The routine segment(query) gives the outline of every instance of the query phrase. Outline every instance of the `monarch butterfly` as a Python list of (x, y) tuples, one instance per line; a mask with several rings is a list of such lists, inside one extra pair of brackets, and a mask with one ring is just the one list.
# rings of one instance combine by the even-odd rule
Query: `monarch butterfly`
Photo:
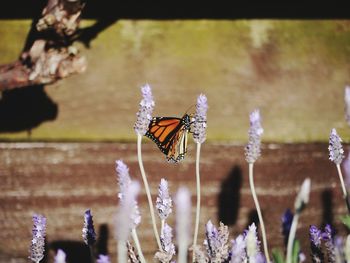
[(177, 163), (183, 159), (187, 151), (187, 137), (191, 127), (191, 119), (190, 115), (186, 114), (181, 118), (173, 117), (154, 117), (150, 123), (148, 130), (145, 135), (154, 141), (162, 152), (166, 155), (166, 159), (170, 162)]

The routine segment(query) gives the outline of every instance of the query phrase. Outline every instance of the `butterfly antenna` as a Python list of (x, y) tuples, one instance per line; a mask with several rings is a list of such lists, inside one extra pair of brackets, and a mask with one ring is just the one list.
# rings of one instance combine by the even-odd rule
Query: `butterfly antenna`
[[(196, 104), (194, 104), (190, 106), (185, 112), (186, 115), (190, 109), (196, 106)], [(192, 115), (191, 113), (190, 115)]]

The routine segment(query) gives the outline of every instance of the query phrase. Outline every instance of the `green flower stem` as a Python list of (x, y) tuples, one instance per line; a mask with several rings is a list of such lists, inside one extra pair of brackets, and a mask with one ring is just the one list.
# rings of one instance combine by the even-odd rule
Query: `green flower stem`
[(343, 199), (344, 197), (347, 207), (349, 215), (350, 213), (350, 206), (348, 198), (348, 195), (345, 185), (343, 178), (342, 172), (341, 171), (340, 164), (336, 164), (337, 169), (339, 177), (341, 184), (343, 195)]
[(141, 263), (146, 263), (146, 261), (142, 252), (141, 246), (139, 241), (137, 233), (135, 228), (133, 228), (131, 233), (132, 235), (132, 237), (134, 241), (136, 249), (138, 253), (139, 258)]
[(293, 219), (290, 230), (288, 238), (287, 249), (287, 254), (286, 263), (291, 263), (292, 261), (292, 255), (293, 245), (295, 237), (297, 226), (300, 214), (299, 212), (296, 212), (293, 218)]
[(195, 261), (195, 248), (197, 244), (198, 232), (199, 227), (200, 211), (201, 199), (201, 195), (200, 176), (199, 169), (200, 153), (201, 143), (197, 143), (196, 162), (196, 182), (197, 200), (196, 211), (195, 226), (193, 242), (193, 254), (192, 258), (194, 263)]
[(263, 241), (264, 252), (266, 259), (267, 262), (270, 262), (270, 259), (268, 251), (267, 241), (266, 236), (265, 227), (263, 219), (261, 212), (260, 206), (258, 201), (255, 189), (253, 175), (253, 169), (254, 163), (249, 163), (249, 177), (250, 187), (255, 205), (256, 207), (259, 220), (261, 228), (262, 237)]
[(138, 134), (137, 141), (137, 148), (138, 160), (139, 166), (144, 184), (148, 201), (149, 205), (150, 213), (151, 216), (154, 233), (157, 243), (159, 250), (162, 251), (162, 247), (160, 241), (158, 232), (156, 224), (155, 214), (154, 213), (153, 204), (151, 196), (150, 190), (147, 179), (145, 171), (143, 166), (141, 150), (142, 135), (140, 134)]

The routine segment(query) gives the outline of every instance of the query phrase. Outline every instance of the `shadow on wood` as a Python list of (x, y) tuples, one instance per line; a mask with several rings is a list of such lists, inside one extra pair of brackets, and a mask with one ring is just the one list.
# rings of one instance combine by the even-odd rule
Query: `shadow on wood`
[(58, 111), (58, 107), (56, 103), (49, 98), (44, 89), (43, 84), (38, 86), (32, 86), (25, 89), (17, 89), (4, 91), (0, 100), (0, 133), (9, 132), (29, 131), (38, 126), (45, 121), (57, 119)]
[(225, 180), (222, 182), (218, 199), (218, 219), (226, 225), (231, 226), (235, 224), (237, 220), (239, 212), (240, 204), (240, 190), (242, 186), (242, 173), (241, 168), (237, 165), (235, 165), (230, 172)]

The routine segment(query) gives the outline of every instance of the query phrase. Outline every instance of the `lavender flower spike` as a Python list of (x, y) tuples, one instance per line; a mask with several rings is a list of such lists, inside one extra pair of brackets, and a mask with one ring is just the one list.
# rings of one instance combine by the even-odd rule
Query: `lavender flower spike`
[(332, 235), (332, 229), (330, 225), (328, 223), (325, 227), (323, 234), (322, 232), (322, 237), (325, 242), (326, 252), (327, 252), (328, 262), (333, 263), (337, 262), (336, 261), (336, 257), (335, 252), (336, 251), (333, 238)]
[(152, 114), (155, 103), (154, 102), (151, 87), (147, 84), (140, 88), (142, 93), (143, 98), (140, 103), (140, 107), (138, 112), (137, 115), (137, 119), (134, 125), (134, 129), (136, 133), (141, 135), (145, 135), (148, 129), (149, 124), (152, 118)]
[(346, 86), (345, 89), (344, 100), (345, 98), (345, 117), (348, 124), (350, 127), (350, 86)]
[(54, 259), (54, 263), (66, 263), (66, 255), (64, 251), (60, 249), (58, 249), (56, 255)]
[(350, 186), (350, 151), (349, 151), (347, 156), (342, 163), (342, 167), (344, 172), (345, 178), (345, 184), (348, 189)]
[(333, 128), (331, 131), (329, 139), (329, 148), (328, 146), (329, 152), (329, 159), (337, 165), (339, 165), (342, 161), (344, 157), (344, 151), (341, 144), (342, 140), (339, 136), (336, 131), (337, 130)]
[(162, 246), (163, 251), (157, 252), (155, 256), (156, 259), (161, 262), (171, 262), (172, 257), (175, 255), (175, 246), (172, 241), (172, 237), (173, 237), (172, 233), (172, 229), (169, 225), (165, 223), (164, 228), (163, 226), (162, 232), (160, 238)]
[(249, 259), (249, 262), (256, 262), (256, 258), (258, 254), (260, 251), (260, 243), (257, 237), (257, 229), (254, 222), (249, 226), (246, 238), (246, 245), (247, 255)]
[(165, 220), (170, 214), (172, 211), (172, 200), (169, 194), (168, 182), (164, 179), (162, 178), (159, 185), (158, 192), (158, 196), (156, 202), (156, 207), (158, 211), (159, 217), (162, 219), (160, 220)]
[(206, 125), (207, 119), (207, 108), (208, 110), (207, 98), (204, 94), (200, 94), (197, 99), (196, 109), (196, 113), (194, 117), (195, 120), (193, 130), (193, 138), (196, 143), (203, 143), (206, 139), (206, 131), (207, 123)]
[(311, 254), (313, 262), (324, 262), (323, 259), (324, 257), (322, 252), (321, 245), (322, 235), (321, 230), (319, 230), (316, 226), (312, 225), (312, 227), (311, 225), (309, 231), (311, 246)]
[(210, 221), (210, 219), (206, 225), (206, 239), (204, 242), (204, 244), (207, 250), (210, 260), (210, 262), (224, 262), (228, 259), (229, 255), (228, 242), (229, 233), (228, 231), (228, 227), (226, 226), (221, 222), (220, 221), (220, 226), (218, 230)]
[(99, 255), (99, 257), (96, 262), (99, 263), (111, 263), (111, 262), (108, 256), (106, 255), (101, 255), (103, 254)]
[(83, 232), (82, 236), (85, 244), (89, 246), (92, 246), (96, 241), (96, 234), (94, 228), (91, 212), (90, 210), (86, 210), (84, 216), (84, 224), (82, 232)]
[(141, 217), (138, 208), (136, 199), (138, 194), (140, 190), (140, 186), (138, 182), (134, 181), (131, 181), (130, 185), (125, 193), (124, 199), (119, 205), (119, 209), (115, 223), (116, 227), (116, 234), (117, 240), (125, 242), (128, 238), (130, 231), (138, 225), (141, 221)]
[(123, 200), (123, 195), (124, 197), (125, 193), (129, 187), (131, 182), (131, 179), (129, 173), (129, 169), (125, 163), (121, 160), (117, 160), (116, 163), (116, 169), (118, 180), (119, 188), (119, 192), (118, 196), (121, 201)]
[(246, 147), (245, 146), (245, 151), (246, 161), (249, 163), (253, 163), (260, 157), (261, 151), (260, 147), (261, 141), (261, 136), (263, 133), (263, 129), (261, 125), (261, 119), (259, 110), (254, 110), (250, 115), (250, 128), (248, 133), (249, 135), (248, 143)]
[(34, 214), (32, 218), (33, 222), (32, 235), (32, 239), (30, 248), (30, 252), (31, 254), (29, 258), (34, 262), (39, 262), (43, 259), (44, 255), (45, 245), (46, 225), (46, 219), (43, 215)]
[(245, 238), (243, 235), (239, 235), (235, 240), (232, 240), (231, 259), (229, 262), (230, 263), (239, 263), (246, 262), (248, 261), (246, 251), (246, 247)]

